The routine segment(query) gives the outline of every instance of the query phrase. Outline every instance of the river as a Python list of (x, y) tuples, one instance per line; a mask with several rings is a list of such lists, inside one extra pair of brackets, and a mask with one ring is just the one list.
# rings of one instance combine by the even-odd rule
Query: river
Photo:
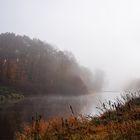
[(0, 140), (12, 140), (14, 135), (15, 131), (20, 131), (24, 122), (31, 122), (31, 118), (36, 114), (36, 111), (38, 114), (43, 116), (43, 118), (47, 119), (50, 117), (60, 116), (63, 117), (67, 116), (71, 114), (70, 105), (71, 105), (75, 114), (94, 115), (98, 113), (98, 111), (96, 108), (99, 104), (100, 102), (104, 102), (107, 100), (116, 101), (114, 100), (116, 97), (120, 97), (120, 92), (100, 92), (98, 93), (94, 93), (89, 95), (75, 96), (42, 96), (26, 98), (22, 101), (15, 103), (7, 105), (1, 105), (0, 108)]

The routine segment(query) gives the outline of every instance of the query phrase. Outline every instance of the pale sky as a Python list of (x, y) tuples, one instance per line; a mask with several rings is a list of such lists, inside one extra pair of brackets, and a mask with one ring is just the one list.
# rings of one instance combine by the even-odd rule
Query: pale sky
[(110, 89), (119, 90), (123, 85), (128, 80), (136, 78), (140, 78), (140, 0), (0, 0), (0, 33), (9, 32), (13, 32), (17, 34), (24, 35), (41, 39), (63, 50), (68, 50), (72, 52), (75, 56), (79, 63), (90, 68), (93, 72), (97, 69), (101, 69), (105, 72), (107, 84), (105, 86), (106, 89)]

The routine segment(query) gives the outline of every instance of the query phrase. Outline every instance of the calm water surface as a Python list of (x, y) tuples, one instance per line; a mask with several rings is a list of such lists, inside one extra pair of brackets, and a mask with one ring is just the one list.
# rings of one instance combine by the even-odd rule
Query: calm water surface
[(14, 135), (15, 130), (16, 131), (20, 131), (24, 122), (31, 122), (31, 117), (35, 115), (36, 112), (41, 115), (46, 119), (50, 117), (56, 116), (60, 116), (64, 117), (71, 114), (71, 112), (69, 106), (71, 105), (73, 108), (75, 114), (82, 114), (80, 113), (87, 115), (93, 115), (97, 114), (98, 110), (96, 108), (99, 104), (99, 102), (103, 102), (107, 100), (115, 101), (113, 100), (117, 97), (120, 97), (120, 92), (101, 92), (95, 94), (80, 96), (71, 96), (67, 97), (59, 96), (44, 96), (28, 98), (20, 102), (12, 104), (6, 106), (4, 105), (0, 105), (0, 140), (12, 140)]

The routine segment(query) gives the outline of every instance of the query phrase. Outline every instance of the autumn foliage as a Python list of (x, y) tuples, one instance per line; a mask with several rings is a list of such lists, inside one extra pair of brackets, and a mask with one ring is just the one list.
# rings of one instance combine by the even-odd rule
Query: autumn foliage
[(85, 68), (79, 65), (71, 52), (66, 51), (62, 51), (58, 49), (53, 47), (49, 44), (39, 40), (40, 39), (30, 39), (29, 37), (16, 35), (13, 33), (4, 33), (0, 35), (0, 83), (5, 84), (19, 88), (24, 90), (31, 94), (39, 93), (43, 94), (47, 93), (50, 94), (75, 94), (73, 95), (83, 94), (87, 93), (92, 86), (92, 90), (97, 90), (94, 85), (99, 82), (98, 77), (93, 80), (92, 75), (87, 68)]
[(111, 103), (109, 100), (109, 105), (107, 109), (107, 104), (103, 104), (103, 105), (100, 110), (104, 110), (98, 117), (86, 116), (88, 117), (80, 115), (76, 116), (73, 112), (71, 116), (67, 118), (57, 118), (45, 121), (46, 120), (41, 119), (41, 116), (36, 116), (33, 120), (32, 124), (30, 125), (25, 125), (22, 133), (16, 133), (16, 136), (17, 140), (125, 140), (123, 139), (130, 140), (139, 140), (140, 136), (140, 94), (131, 95), (127, 94), (126, 96), (123, 96), (123, 100), (119, 100), (115, 103)]

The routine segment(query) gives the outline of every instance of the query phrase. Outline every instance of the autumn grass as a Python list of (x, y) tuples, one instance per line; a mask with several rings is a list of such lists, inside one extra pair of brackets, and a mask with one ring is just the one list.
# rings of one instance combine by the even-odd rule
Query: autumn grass
[(96, 117), (94, 116), (81, 116), (83, 115), (76, 116), (71, 106), (70, 107), (72, 114), (70, 117), (63, 119), (65, 118), (57, 118), (46, 121), (41, 118), (42, 117), (37, 115), (33, 118), (32, 119), (32, 123), (29, 125), (24, 126), (24, 130), (20, 133), (16, 133), (16, 140), (139, 140), (140, 138), (140, 92), (137, 92), (133, 93), (128, 93), (120, 99), (115, 99), (118, 101), (114, 103), (110, 101), (107, 103), (103, 103), (102, 106), (98, 107), (100, 111), (100, 115)]

